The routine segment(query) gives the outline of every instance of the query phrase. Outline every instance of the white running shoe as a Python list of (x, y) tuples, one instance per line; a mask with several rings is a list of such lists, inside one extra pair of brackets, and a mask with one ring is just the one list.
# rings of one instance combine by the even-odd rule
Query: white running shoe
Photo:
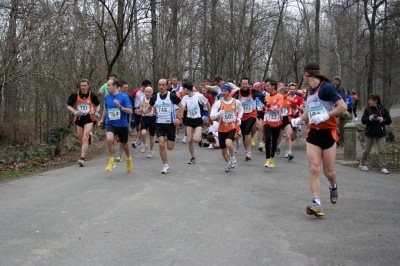
[(360, 163), (359, 168), (364, 171), (369, 171), (368, 167), (365, 165), (361, 165)]
[(144, 145), (141, 150), (141, 153), (145, 153), (147, 149), (147, 145)]
[(184, 136), (182, 140), (182, 143), (186, 144), (187, 142), (187, 136)]
[(167, 174), (169, 171), (169, 166), (168, 165), (164, 165), (162, 170), (161, 173), (162, 174)]
[(389, 174), (389, 172), (386, 168), (382, 168), (381, 171), (382, 174)]
[(286, 151), (285, 154), (284, 158), (288, 158), (288, 153), (290, 152)]
[(153, 158), (153, 151), (149, 151), (147, 157), (148, 158)]
[(176, 135), (175, 142), (179, 142), (179, 137), (180, 136)]

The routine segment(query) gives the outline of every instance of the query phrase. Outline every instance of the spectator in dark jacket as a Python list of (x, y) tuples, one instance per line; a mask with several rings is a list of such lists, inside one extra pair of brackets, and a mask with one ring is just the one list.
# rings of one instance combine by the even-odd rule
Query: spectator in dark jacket
[(333, 82), (336, 88), (340, 94), (343, 100), (345, 100), (345, 90), (341, 83), (341, 78), (339, 76), (335, 76)]
[(372, 147), (374, 140), (376, 141), (379, 157), (379, 165), (381, 168), (381, 173), (386, 174), (390, 174), (386, 168), (386, 141), (385, 137), (387, 133), (384, 125), (389, 125), (392, 121), (388, 110), (381, 105), (380, 95), (376, 94), (371, 94), (368, 98), (368, 104), (369, 106), (365, 108), (364, 113), (362, 117), (361, 122), (366, 125), (365, 134), (365, 149), (362, 155), (360, 164), (359, 166), (361, 170), (365, 171), (369, 170), (365, 163)]

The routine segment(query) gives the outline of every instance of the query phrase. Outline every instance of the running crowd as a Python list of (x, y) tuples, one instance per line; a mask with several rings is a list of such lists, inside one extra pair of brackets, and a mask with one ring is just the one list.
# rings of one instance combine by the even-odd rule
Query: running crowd
[[(132, 159), (128, 142), (130, 127), (134, 127), (138, 133), (131, 146), (135, 149), (142, 144), (141, 153), (147, 153), (147, 158), (152, 158), (155, 141), (159, 146), (159, 152), (163, 165), (161, 173), (166, 175), (170, 170), (166, 149), (172, 150), (180, 138), (179, 133), (184, 128), (183, 143), (187, 143), (190, 156), (189, 164), (196, 164), (194, 144), (212, 149), (220, 149), (226, 165), (224, 171), (228, 172), (237, 167), (236, 154), (242, 141), (245, 152), (245, 161), (252, 160), (251, 146), (255, 146), (254, 135), (258, 132), (258, 150), (266, 154), (265, 167), (275, 168), (275, 154), (280, 155), (280, 142), (283, 136), (286, 140), (285, 158), (293, 161), (292, 143), (303, 125), (307, 124), (306, 148), (310, 166), (310, 184), (312, 200), (306, 211), (309, 215), (324, 216), (320, 198), (320, 170), (321, 166), (329, 182), (330, 200), (334, 205), (338, 199), (338, 190), (334, 168), (338, 135), (337, 116), (350, 109), (357, 120), (356, 110), (349, 106), (348, 96), (341, 96), (341, 90), (336, 83), (341, 79), (335, 76), (333, 86), (328, 78), (320, 74), (319, 64), (310, 61), (303, 68), (302, 73), (307, 89), (299, 90), (297, 81), (286, 85), (273, 79), (268, 78), (262, 82), (251, 83), (249, 78), (243, 76), (237, 86), (233, 80), (224, 81), (221, 76), (216, 75), (212, 83), (207, 79), (196, 89), (190, 81), (186, 80), (179, 81), (177, 77), (170, 79), (158, 79), (158, 92), (154, 93), (150, 80), (144, 80), (141, 87), (128, 94), (128, 84), (117, 79), (116, 75), (111, 75), (107, 83), (102, 86), (97, 94), (90, 91), (89, 81), (84, 79), (80, 81), (80, 90), (71, 94), (66, 108), (74, 115), (78, 136), (82, 149), (78, 163), (82, 168), (92, 137), (91, 132), (94, 125), (104, 126), (109, 161), (105, 171), (111, 171), (121, 159), (124, 152), (126, 157), (126, 168), (129, 173), (132, 169)], [(119, 155), (114, 158), (114, 142), (119, 142)], [(100, 102), (97, 95), (104, 97), (104, 108), (100, 114)], [(388, 124), (388, 120), (373, 117), (373, 122)], [(354, 92), (351, 101), (358, 98)]]

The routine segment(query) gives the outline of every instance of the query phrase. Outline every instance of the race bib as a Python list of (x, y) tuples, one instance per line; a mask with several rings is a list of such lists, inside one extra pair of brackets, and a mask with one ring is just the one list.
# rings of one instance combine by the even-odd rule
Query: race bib
[(319, 102), (313, 102), (315, 103), (310, 103), (307, 108), (309, 119), (310, 121), (312, 117), (316, 115), (326, 113), (326, 112), (323, 107)]
[(282, 107), (282, 116), (287, 116), (288, 114), (288, 108), (286, 107)]
[(88, 103), (86, 104), (79, 103), (78, 106), (78, 111), (80, 111), (84, 114), (88, 114), (90, 110), (90, 105)]
[(188, 109), (187, 114), (188, 117), (191, 118), (196, 118), (200, 116), (198, 116), (199, 112), (198, 107), (193, 107), (195, 108)]
[(278, 112), (269, 111), (266, 113), (266, 117), (269, 122), (279, 122), (280, 119), (279, 114)]
[(157, 112), (158, 116), (169, 116), (171, 112), (171, 108), (169, 104), (157, 104), (156, 107)]
[[(142, 108), (143, 112), (146, 112), (147, 110), (150, 106), (146, 105), (143, 105)], [(145, 116), (152, 116), (153, 115), (153, 111), (152, 109), (149, 113), (145, 114)]]
[(234, 110), (228, 110), (230, 111), (225, 111), (223, 118), (223, 122), (230, 123), (228, 122), (233, 122), (235, 121)]
[(244, 111), (244, 113), (251, 113), (252, 111), (252, 106), (251, 102), (249, 103), (247, 103), (243, 105)]
[(108, 111), (108, 115), (110, 120), (119, 120), (121, 116), (121, 112), (120, 109), (116, 108), (112, 108), (114, 109), (109, 109)]

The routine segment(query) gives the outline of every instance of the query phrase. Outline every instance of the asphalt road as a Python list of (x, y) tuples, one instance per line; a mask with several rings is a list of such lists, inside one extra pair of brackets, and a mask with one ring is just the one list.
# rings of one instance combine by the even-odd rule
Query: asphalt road
[(329, 202), (328, 181), (321, 177), (322, 201), (325, 218), (317, 218), (306, 214), (305, 209), (311, 198), (308, 180), (308, 164), (304, 149), (304, 137), (300, 137), (296, 142), (293, 162), (286, 161), (282, 154), (276, 158), (276, 169), (264, 168), (265, 156), (253, 148), (253, 160), (244, 162), (243, 146), (238, 154), (238, 167), (227, 174), (224, 170), (225, 165), (219, 151), (196, 147), (197, 164), (188, 166), (189, 155), (186, 145), (178, 143), (173, 151), (168, 152), (171, 170), (168, 175), (161, 175), (162, 164), (156, 148), (155, 158), (149, 159), (138, 151), (133, 152), (134, 171), (130, 173), (125, 172), (125, 162), (118, 163), (113, 172), (105, 172), (107, 158), (87, 162), (84, 168), (74, 166), (47, 172), (0, 185), (0, 265), (178, 265), (400, 265), (400, 219), (399, 176), (382, 174), (375, 172), (362, 172), (355, 168), (336, 165), (339, 189), (339, 201), (335, 206)]

